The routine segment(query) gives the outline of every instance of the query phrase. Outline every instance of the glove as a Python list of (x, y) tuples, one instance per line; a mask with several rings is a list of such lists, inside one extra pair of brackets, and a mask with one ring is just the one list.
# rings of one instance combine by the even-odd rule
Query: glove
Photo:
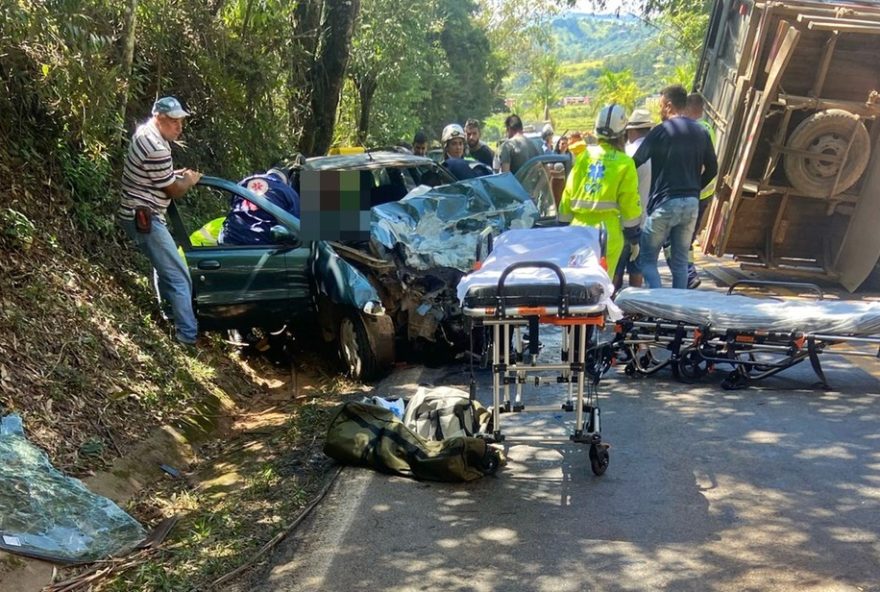
[(630, 254), (629, 261), (634, 261), (638, 259), (640, 252), (640, 245), (637, 241), (630, 244), (631, 249)]

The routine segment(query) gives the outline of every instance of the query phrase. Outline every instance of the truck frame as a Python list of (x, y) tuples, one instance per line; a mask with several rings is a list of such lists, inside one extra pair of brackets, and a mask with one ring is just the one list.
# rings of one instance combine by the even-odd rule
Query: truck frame
[(880, 2), (789, 0), (781, 2), (756, 2), (752, 0), (717, 0), (712, 12), (694, 86), (704, 98), (706, 114), (716, 128), (719, 171), (715, 200), (709, 210), (701, 242), (705, 251), (715, 255), (733, 254), (744, 268), (831, 280), (854, 292), (874, 271), (880, 255), (880, 154), (878, 149), (880, 96)]

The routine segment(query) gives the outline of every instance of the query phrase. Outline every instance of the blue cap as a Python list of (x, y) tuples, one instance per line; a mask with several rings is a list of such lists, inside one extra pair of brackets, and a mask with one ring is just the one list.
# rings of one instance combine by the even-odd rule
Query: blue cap
[(177, 98), (168, 96), (161, 98), (154, 103), (152, 113), (154, 115), (162, 114), (175, 119), (183, 118), (191, 115), (183, 109)]

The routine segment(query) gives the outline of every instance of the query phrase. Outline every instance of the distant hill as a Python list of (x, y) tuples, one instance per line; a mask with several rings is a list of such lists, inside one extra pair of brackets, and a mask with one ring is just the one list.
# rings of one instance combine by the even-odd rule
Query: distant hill
[(557, 53), (562, 62), (576, 62), (600, 59), (636, 53), (654, 40), (656, 29), (646, 24), (638, 18), (632, 15), (613, 16), (574, 12), (556, 18), (552, 23), (553, 33), (558, 49)]
[[(632, 69), (641, 87), (652, 88), (658, 84), (657, 75), (658, 63), (657, 30), (633, 15), (623, 15), (619, 16), (578, 12), (570, 12), (552, 20), (552, 34), (557, 55), (563, 66), (564, 78), (562, 83), (564, 95), (592, 94), (596, 90), (595, 79), (606, 68), (617, 70), (628, 68)], [(508, 81), (508, 92), (515, 95), (523, 91), (529, 82), (529, 74), (519, 74)]]

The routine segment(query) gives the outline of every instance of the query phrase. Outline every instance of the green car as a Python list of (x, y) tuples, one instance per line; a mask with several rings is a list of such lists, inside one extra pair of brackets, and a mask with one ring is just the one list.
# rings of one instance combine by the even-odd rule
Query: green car
[[(337, 344), (341, 358), (350, 376), (365, 380), (377, 378), (387, 372), (394, 360), (393, 326), (376, 291), (362, 273), (340, 257), (328, 243), (321, 241), (303, 241), (299, 239), (300, 223), (298, 219), (264, 198), (232, 182), (204, 176), (200, 183), (184, 199), (174, 200), (167, 214), (169, 226), (185, 257), (192, 278), (194, 307), (200, 328), (211, 331), (248, 329), (255, 326), (271, 332), (291, 327), (317, 326), (324, 338)], [(233, 194), (242, 197), (274, 217), (277, 223), (271, 230), (272, 245), (217, 245), (214, 231), (228, 214)]]

